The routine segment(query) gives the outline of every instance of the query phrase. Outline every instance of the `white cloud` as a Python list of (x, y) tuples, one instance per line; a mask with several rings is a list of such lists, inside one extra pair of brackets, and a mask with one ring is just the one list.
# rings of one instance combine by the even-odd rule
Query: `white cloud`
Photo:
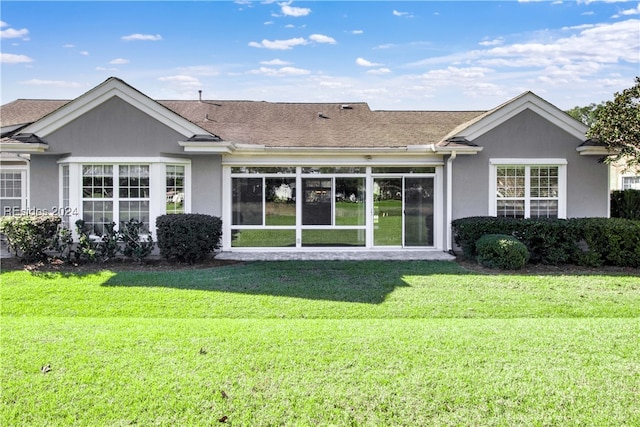
[(95, 68), (96, 71), (106, 71), (115, 72), (120, 71), (117, 68), (113, 67), (109, 68), (103, 67), (101, 67), (100, 66)]
[(85, 50), (84, 51), (80, 51), (80, 55), (87, 56), (89, 55), (89, 52)]
[(272, 76), (278, 77), (287, 76), (292, 76), (309, 75), (311, 71), (307, 70), (293, 67), (283, 67), (278, 69), (274, 68), (265, 67), (261, 67), (258, 69), (249, 71), (248, 74)]
[(362, 30), (352, 30), (351, 33), (355, 35), (360, 35), (364, 33), (364, 31)]
[(198, 78), (188, 75), (174, 75), (172, 76), (158, 77), (159, 81), (169, 84), (170, 87), (176, 90), (189, 90), (198, 89), (202, 87), (203, 85)]
[(501, 45), (504, 43), (504, 39), (500, 37), (500, 38), (495, 39), (491, 40), (484, 40), (480, 42), (479, 41), (479, 45), (487, 47), (488, 46), (496, 46)]
[(113, 65), (119, 65), (128, 64), (130, 61), (127, 59), (121, 58), (118, 58), (111, 60), (109, 63)]
[(87, 86), (87, 84), (76, 82), (65, 81), (57, 80), (52, 80), (31, 79), (31, 80), (19, 82), (24, 85), (41, 86), (46, 86), (60, 88), (82, 88)]
[(162, 40), (162, 36), (159, 34), (154, 35), (150, 34), (142, 34), (137, 33), (133, 34), (121, 37), (121, 40), (126, 41), (158, 41)]
[(394, 9), (392, 12), (393, 15), (399, 17), (413, 17), (413, 15), (409, 12), (404, 12), (398, 11)]
[(271, 41), (266, 39), (262, 40), (260, 43), (252, 41), (248, 45), (252, 47), (269, 49), (274, 50), (289, 50), (296, 46), (303, 45), (309, 43), (303, 38), (291, 38), (293, 39), (281, 40), (275, 40)]
[(25, 55), (21, 55), (5, 53), (0, 53), (0, 63), (9, 64), (28, 63), (33, 62), (35, 61), (31, 58)]
[(66, 44), (62, 46), (64, 47), (62, 48), (73, 48), (77, 47), (73, 44)]
[(391, 73), (391, 70), (388, 68), (377, 68), (379, 69), (367, 70), (368, 75), (369, 74), (378, 75), (382, 75)]
[(267, 61), (261, 61), (260, 64), (267, 65), (288, 65), (291, 63), (283, 60), (277, 59), (275, 59)]
[(331, 37), (325, 35), (319, 34), (313, 34), (309, 36), (309, 39), (317, 43), (321, 43), (336, 44), (336, 40)]
[(632, 9), (628, 9), (621, 11), (617, 14), (612, 16), (612, 18), (618, 18), (623, 16), (627, 16), (636, 15), (640, 14), (640, 5), (639, 3), (637, 7)]
[[(23, 40), (29, 40), (28, 33), (29, 35), (29, 30), (25, 28), (17, 30), (12, 28), (9, 28), (5, 30), (0, 30), (0, 39), (10, 39), (19, 38)], [(2, 28), (8, 25), (2, 21)]]
[(355, 60), (356, 64), (363, 67), (376, 67), (382, 65), (382, 64), (372, 62), (360, 57)]
[(281, 8), (282, 14), (286, 16), (297, 17), (301, 17), (309, 15), (311, 12), (311, 8), (303, 8), (290, 6), (291, 2), (282, 3), (278, 3)]

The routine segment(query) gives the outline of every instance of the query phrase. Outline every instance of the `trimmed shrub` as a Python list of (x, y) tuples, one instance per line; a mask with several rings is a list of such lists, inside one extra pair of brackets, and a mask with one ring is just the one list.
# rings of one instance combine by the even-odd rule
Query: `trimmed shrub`
[(170, 214), (160, 216), (156, 219), (157, 233), (157, 241), (161, 256), (168, 260), (174, 260), (191, 263), (204, 259), (219, 247), (222, 234), (222, 222), (220, 218), (203, 214)]
[(477, 256), (478, 263), (485, 267), (492, 268), (515, 270), (523, 268), (526, 264), (529, 258), (529, 252), (524, 244), (512, 236), (501, 234), (489, 234), (483, 236), (476, 242)]
[(573, 254), (572, 261), (578, 264), (593, 267), (598, 267), (604, 265), (609, 265), (627, 267), (640, 267), (640, 221), (636, 221), (619, 218), (577, 218), (570, 221), (573, 234), (579, 237), (577, 244), (578, 249)]
[(452, 224), (456, 243), (462, 248), (464, 258), (475, 259), (478, 255), (477, 242), (484, 234), (505, 234), (516, 238), (526, 246), (530, 253), (530, 262), (555, 265), (570, 263), (594, 267), (605, 265), (629, 267), (640, 267), (640, 221), (617, 218), (575, 218), (566, 220), (558, 219), (521, 219), (486, 217), (470, 217), (454, 220)]
[(22, 216), (5, 216), (0, 219), (0, 230), (6, 237), (9, 248), (24, 262), (44, 261), (48, 258), (46, 250), (50, 248), (54, 242), (61, 220), (60, 216), (48, 215), (24, 215)]
[(619, 191), (613, 191), (610, 197), (611, 217), (618, 218), (623, 218), (627, 219), (640, 220), (640, 190), (630, 189)]

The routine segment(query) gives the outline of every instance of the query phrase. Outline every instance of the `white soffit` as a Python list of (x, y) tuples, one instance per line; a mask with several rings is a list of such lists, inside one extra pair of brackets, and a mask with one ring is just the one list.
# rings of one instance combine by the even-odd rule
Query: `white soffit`
[(456, 136), (461, 136), (471, 141), (490, 131), (520, 113), (526, 110), (530, 110), (534, 112), (576, 138), (583, 141), (588, 127), (573, 118), (561, 110), (531, 92), (528, 92), (512, 100), (480, 120), (459, 132)]
[(23, 129), (21, 133), (32, 133), (41, 137), (45, 137), (60, 128), (107, 101), (113, 97), (117, 97), (166, 125), (172, 129), (188, 138), (197, 134), (208, 134), (210, 133), (180, 116), (118, 79), (112, 77), (101, 84), (48, 115)]

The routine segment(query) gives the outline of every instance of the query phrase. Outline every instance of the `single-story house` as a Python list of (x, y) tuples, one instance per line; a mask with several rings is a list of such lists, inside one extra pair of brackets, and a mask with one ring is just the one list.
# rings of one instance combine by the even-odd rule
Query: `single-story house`
[(451, 221), (465, 216), (554, 217), (607, 217), (609, 213), (609, 178), (607, 165), (599, 163), (605, 149), (586, 140), (587, 127), (538, 96), (528, 91), (489, 111), (372, 111), (366, 103), (293, 103), (216, 100), (154, 100), (113, 76), (74, 100), (19, 99), (1, 107), (0, 199), (2, 214), (47, 212), (60, 214), (71, 228), (81, 218), (99, 235), (108, 221), (119, 223), (134, 218), (141, 220), (153, 236), (158, 215), (176, 213), (205, 213), (223, 218), (222, 251), (263, 250), (376, 250), (393, 249), (447, 251), (452, 248)]

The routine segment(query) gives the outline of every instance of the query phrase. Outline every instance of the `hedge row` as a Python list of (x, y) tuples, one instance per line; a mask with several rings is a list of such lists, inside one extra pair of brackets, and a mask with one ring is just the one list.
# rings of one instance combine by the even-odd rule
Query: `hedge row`
[(632, 267), (640, 267), (640, 221), (612, 218), (536, 219), (522, 219), (487, 217), (470, 217), (453, 220), (452, 225), (455, 242), (462, 250), (464, 258), (475, 259), (477, 254), (476, 242), (485, 234), (504, 234), (513, 236), (524, 244), (530, 252), (530, 262), (550, 265), (573, 264), (594, 267), (605, 265)]
[[(121, 223), (119, 231), (115, 229), (116, 223), (105, 224), (104, 234), (96, 237), (81, 219), (76, 222), (76, 232), (79, 238), (77, 242), (73, 243), (71, 230), (61, 226), (61, 218), (53, 215), (7, 216), (0, 218), (0, 230), (5, 236), (10, 249), (25, 262), (42, 261), (47, 260), (50, 256), (67, 261), (105, 261), (121, 254), (139, 261), (151, 254), (155, 243), (148, 234), (142, 232), (143, 224), (135, 220)], [(169, 260), (192, 263), (205, 258), (219, 246), (222, 234), (222, 221), (217, 217), (199, 214), (162, 215), (156, 219), (158, 244), (161, 256)]]

